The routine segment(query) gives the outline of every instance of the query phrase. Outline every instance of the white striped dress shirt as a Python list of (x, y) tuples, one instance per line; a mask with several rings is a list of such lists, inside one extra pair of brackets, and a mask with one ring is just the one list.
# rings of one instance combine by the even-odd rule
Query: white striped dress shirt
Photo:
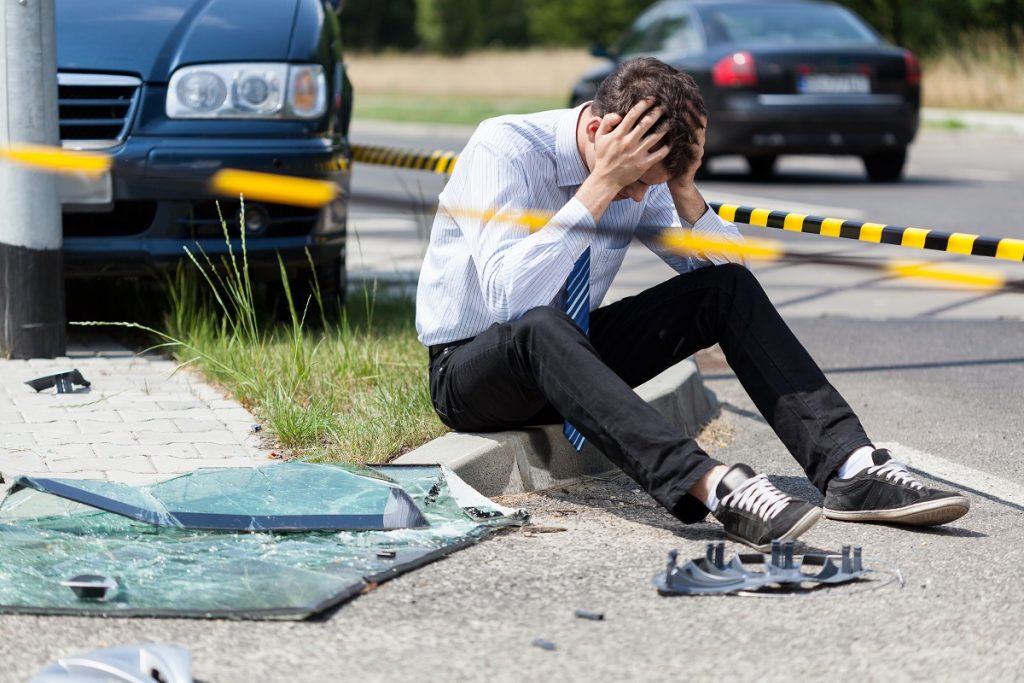
[[(709, 254), (707, 259), (676, 254), (661, 245), (657, 237), (667, 228), (692, 227), (695, 233), (742, 241), (738, 229), (709, 209), (693, 226), (679, 218), (667, 185), (652, 186), (641, 203), (628, 199), (614, 201), (598, 222), (574, 195), (589, 173), (577, 148), (577, 125), (583, 105), (574, 109), (498, 117), (481, 123), (460, 155), (455, 169), (441, 196), (417, 288), (416, 323), (420, 342), (429, 346), (473, 337), (493, 324), (517, 319), (536, 306), (560, 305), (567, 276), (587, 245), (591, 247), (590, 293), (592, 310), (602, 302), (634, 236), (680, 273), (703, 266), (737, 259)], [(528, 210), (555, 214), (543, 228), (531, 234), (529, 228), (507, 220), (508, 215)]]

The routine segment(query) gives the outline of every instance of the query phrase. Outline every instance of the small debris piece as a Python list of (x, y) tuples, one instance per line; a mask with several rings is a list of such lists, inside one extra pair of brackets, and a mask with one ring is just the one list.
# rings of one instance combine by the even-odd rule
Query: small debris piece
[(37, 673), (29, 683), (55, 683), (62, 680), (71, 683), (96, 683), (152, 681), (156, 683), (193, 683), (191, 653), (181, 646), (148, 643), (95, 650), (84, 654), (64, 657)]
[(90, 387), (91, 383), (84, 378), (78, 369), (71, 369), (24, 382), (37, 392), (56, 386), (56, 393), (72, 393), (75, 385), (86, 387)]
[(575, 616), (578, 618), (596, 621), (604, 621), (604, 613), (577, 609), (575, 612)]
[(551, 642), (541, 638), (536, 638), (532, 643), (532, 645), (548, 651), (553, 651), (557, 649), (557, 646)]
[(98, 575), (85, 574), (76, 576), (61, 582), (61, 585), (70, 588), (79, 599), (106, 601), (115, 596), (119, 588), (119, 582), (115, 578)]
[(381, 549), (376, 554), (378, 558), (383, 559), (393, 559), (397, 556), (397, 552), (392, 549)]
[(560, 527), (538, 526), (531, 526), (522, 527), (521, 533), (526, 536), (532, 536), (542, 534), (566, 532), (567, 528)]
[(255, 433), (261, 431), (262, 427), (263, 426), (258, 423), (252, 423), (251, 425), (250, 423), (250, 428), (251, 432)]

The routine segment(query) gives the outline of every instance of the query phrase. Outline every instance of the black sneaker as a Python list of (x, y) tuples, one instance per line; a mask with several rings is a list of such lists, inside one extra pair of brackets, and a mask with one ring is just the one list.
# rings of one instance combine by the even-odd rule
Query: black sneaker
[(893, 460), (888, 450), (878, 449), (871, 454), (874, 464), (848, 479), (833, 478), (827, 486), (823, 515), (830, 519), (861, 522), (879, 522), (920, 526), (928, 526), (948, 523), (965, 515), (970, 507), (970, 501), (963, 494), (929, 488), (920, 483), (901, 462)]
[(743, 543), (763, 552), (770, 550), (771, 540), (782, 540), (795, 539), (814, 525), (821, 515), (821, 509), (808, 502), (788, 495), (779, 490), (763, 475), (758, 475), (748, 466), (736, 463), (723, 477), (715, 490), (720, 502), (713, 514), (723, 525), (728, 538)]

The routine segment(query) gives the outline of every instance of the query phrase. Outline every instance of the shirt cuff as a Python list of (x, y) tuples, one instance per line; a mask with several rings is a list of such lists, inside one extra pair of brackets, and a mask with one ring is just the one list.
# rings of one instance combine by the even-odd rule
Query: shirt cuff
[(721, 232), (724, 225), (724, 221), (710, 207), (706, 205), (706, 212), (693, 224), (692, 229), (698, 232)]
[(592, 231), (596, 230), (597, 224), (589, 210), (578, 198), (574, 197), (553, 216), (545, 230), (552, 238), (560, 241), (569, 252), (572, 262), (575, 262), (590, 245), (592, 240)]

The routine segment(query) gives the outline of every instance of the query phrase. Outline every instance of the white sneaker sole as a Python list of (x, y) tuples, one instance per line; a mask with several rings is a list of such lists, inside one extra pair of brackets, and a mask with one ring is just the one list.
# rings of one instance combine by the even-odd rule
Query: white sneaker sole
[[(779, 538), (773, 540), (794, 540), (815, 525), (822, 515), (822, 508), (813, 508), (801, 518), (789, 529), (782, 534)], [(771, 542), (761, 545), (755, 545), (749, 541), (738, 536), (733, 535), (727, 532), (726, 534), (729, 539), (749, 546), (761, 552), (769, 552), (771, 548)]]
[(963, 517), (970, 510), (970, 501), (966, 497), (958, 496), (932, 501), (927, 501), (906, 506), (901, 508), (876, 510), (843, 511), (824, 508), (824, 517), (834, 520), (856, 522), (877, 522), (918, 526), (932, 526), (944, 524)]

